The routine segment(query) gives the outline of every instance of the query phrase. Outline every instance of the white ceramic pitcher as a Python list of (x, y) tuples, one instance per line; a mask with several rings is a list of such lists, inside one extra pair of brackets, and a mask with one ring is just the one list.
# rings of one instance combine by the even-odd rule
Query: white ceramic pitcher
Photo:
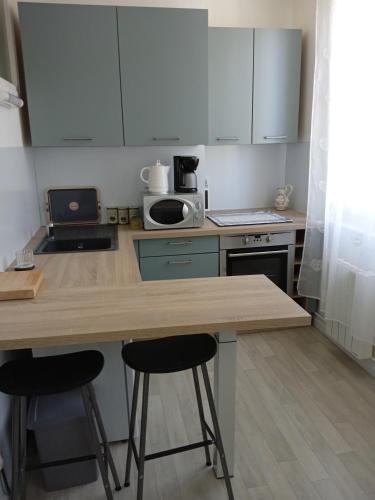
[(289, 207), (290, 197), (293, 191), (293, 186), (290, 184), (288, 184), (283, 187), (277, 188), (276, 193), (275, 204), (275, 208), (278, 210), (285, 210)]
[[(148, 185), (148, 190), (153, 193), (160, 194), (164, 194), (168, 193), (169, 189), (169, 185), (168, 174), (171, 166), (166, 166), (161, 164), (159, 159), (155, 165), (151, 166), (147, 166), (142, 169), (140, 173), (140, 177), (142, 181)], [(146, 178), (144, 177), (144, 173), (148, 170), (148, 177)]]

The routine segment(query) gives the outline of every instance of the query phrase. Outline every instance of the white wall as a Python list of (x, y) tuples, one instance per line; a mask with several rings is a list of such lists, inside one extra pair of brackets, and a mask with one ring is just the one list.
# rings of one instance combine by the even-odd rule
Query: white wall
[(306, 213), (307, 207), (308, 191), (309, 169), (309, 143), (298, 143), (296, 144), (289, 144), (287, 147), (285, 177), (285, 182), (294, 186), (294, 191), (291, 198), (291, 207), (299, 211)]
[(5, 270), (14, 258), (14, 254), (17, 249), (22, 248), (34, 233), (40, 224), (39, 210), (37, 202), (34, 167), (33, 166), (33, 158), (31, 149), (20, 147), (0, 148), (0, 265), (0, 271)]
[[(93, 148), (42, 148), (34, 149), (36, 173), (41, 211), (44, 215), (44, 204), (43, 193), (46, 188), (53, 186), (80, 185), (95, 185), (101, 190), (103, 210), (108, 206), (120, 206), (139, 205), (141, 201), (141, 194), (145, 186), (139, 178), (139, 172), (143, 166), (154, 164), (158, 159), (164, 164), (173, 166), (173, 155), (195, 155), (199, 157), (198, 177), (199, 187), (203, 191), (205, 177), (209, 179), (211, 209), (269, 206), (272, 202), (276, 187), (284, 183), (285, 173), (285, 145), (265, 146), (175, 147), (161, 147)], [(169, 178), (172, 186), (173, 174)]]
[(275, 196), (275, 189), (285, 184), (285, 161), (286, 145), (276, 145), (262, 146), (214, 146), (206, 148), (206, 161), (204, 174), (209, 180), (211, 204), (210, 209), (250, 208), (267, 207), (272, 206)]

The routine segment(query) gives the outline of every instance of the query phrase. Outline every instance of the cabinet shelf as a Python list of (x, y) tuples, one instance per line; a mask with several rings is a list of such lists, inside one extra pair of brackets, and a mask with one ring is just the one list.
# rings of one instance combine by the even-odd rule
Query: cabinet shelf
[(301, 229), (296, 231), (295, 256), (294, 265), (293, 288), (292, 298), (304, 308), (306, 309), (307, 305), (307, 298), (298, 294), (297, 286), (302, 260), (303, 251), (305, 239), (305, 230)]

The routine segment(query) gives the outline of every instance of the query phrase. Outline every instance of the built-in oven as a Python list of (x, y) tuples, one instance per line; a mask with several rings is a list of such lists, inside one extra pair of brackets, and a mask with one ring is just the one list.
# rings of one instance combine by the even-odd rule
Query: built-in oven
[(283, 232), (279, 233), (245, 234), (220, 237), (220, 275), (227, 276), (264, 274), (278, 286), (288, 294), (292, 296), (293, 286), (293, 277), (295, 246), (295, 232)]

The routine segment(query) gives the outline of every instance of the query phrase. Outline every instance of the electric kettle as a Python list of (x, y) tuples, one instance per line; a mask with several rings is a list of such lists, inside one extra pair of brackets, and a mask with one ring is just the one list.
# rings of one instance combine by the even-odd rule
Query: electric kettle
[[(169, 189), (169, 184), (168, 175), (170, 168), (169, 166), (162, 165), (158, 159), (156, 164), (152, 166), (147, 166), (143, 168), (140, 173), (140, 177), (142, 181), (148, 185), (148, 191), (152, 193), (159, 194), (164, 194), (168, 193)], [(145, 179), (144, 174), (147, 170), (149, 176)]]

